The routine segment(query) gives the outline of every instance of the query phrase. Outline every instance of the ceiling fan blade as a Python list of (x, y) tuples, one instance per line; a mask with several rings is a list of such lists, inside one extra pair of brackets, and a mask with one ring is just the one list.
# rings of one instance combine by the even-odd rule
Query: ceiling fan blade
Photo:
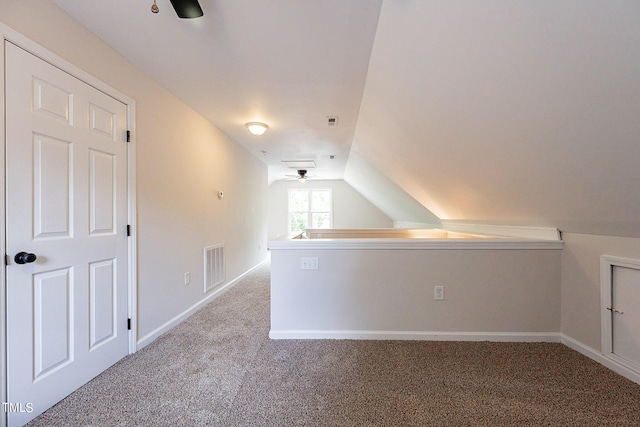
[(198, 0), (170, 0), (179, 18), (195, 18), (203, 16), (203, 11), (199, 4)]

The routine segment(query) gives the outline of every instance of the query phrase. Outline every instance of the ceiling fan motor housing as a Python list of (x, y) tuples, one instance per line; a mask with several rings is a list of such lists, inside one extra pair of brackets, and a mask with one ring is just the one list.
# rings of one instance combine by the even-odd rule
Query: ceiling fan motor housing
[(203, 16), (203, 11), (199, 4), (198, 0), (170, 0), (179, 18), (195, 18)]

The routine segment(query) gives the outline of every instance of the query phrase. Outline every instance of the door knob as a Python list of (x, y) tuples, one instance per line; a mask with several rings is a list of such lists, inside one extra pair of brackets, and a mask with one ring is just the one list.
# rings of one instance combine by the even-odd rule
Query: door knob
[(34, 262), (37, 258), (35, 254), (31, 253), (23, 252), (19, 252), (19, 253), (15, 255), (14, 260), (17, 264), (25, 264)]

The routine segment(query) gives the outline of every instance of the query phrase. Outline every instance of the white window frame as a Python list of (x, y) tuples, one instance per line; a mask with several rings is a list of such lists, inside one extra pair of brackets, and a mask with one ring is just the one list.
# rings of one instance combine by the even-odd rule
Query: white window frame
[[(288, 188), (287, 201), (288, 206), (287, 213), (287, 226), (288, 232), (292, 232), (291, 215), (293, 212), (291, 209), (291, 192), (307, 192), (309, 204), (307, 214), (307, 223), (311, 228), (313, 224), (312, 217), (314, 213), (329, 213), (329, 228), (333, 228), (333, 196), (331, 188)], [(313, 192), (329, 192), (329, 212), (321, 211), (313, 211), (311, 204)], [(299, 214), (300, 212), (294, 212)]]

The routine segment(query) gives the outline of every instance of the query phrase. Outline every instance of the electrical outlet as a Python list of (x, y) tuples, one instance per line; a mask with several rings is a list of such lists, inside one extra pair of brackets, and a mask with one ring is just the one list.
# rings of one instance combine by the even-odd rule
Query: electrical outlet
[(440, 300), (438, 301), (444, 300), (444, 286), (434, 286), (434, 300)]
[(301, 257), (301, 269), (306, 270), (318, 270), (318, 258), (316, 257)]
[(186, 272), (184, 276), (184, 284), (187, 285), (190, 283), (190, 272)]

